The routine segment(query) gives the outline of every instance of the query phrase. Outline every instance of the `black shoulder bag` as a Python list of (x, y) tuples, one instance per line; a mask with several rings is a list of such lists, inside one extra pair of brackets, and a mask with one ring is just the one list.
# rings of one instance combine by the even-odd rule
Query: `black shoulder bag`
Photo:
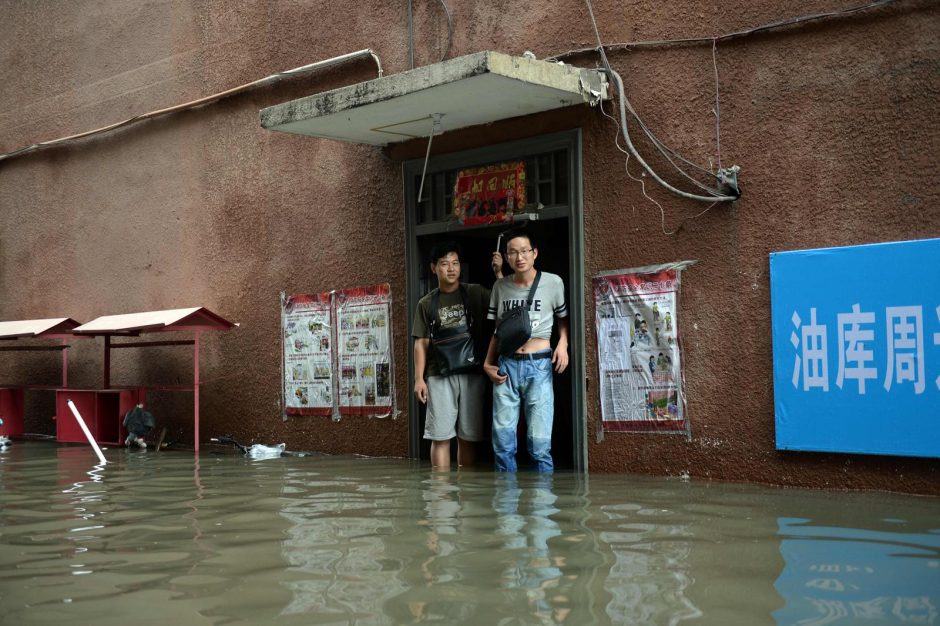
[(459, 287), (466, 322), (451, 328), (442, 328), (439, 313), (440, 289), (434, 289), (431, 302), (432, 312), (432, 318), (430, 326), (430, 344), (441, 375), (446, 376), (463, 373), (479, 372), (481, 368), (481, 362), (475, 356), (472, 332), (473, 319), (467, 303), (466, 290), (462, 283)]
[(497, 350), (502, 356), (511, 356), (530, 339), (532, 331), (529, 311), (540, 280), (541, 272), (538, 271), (526, 299), (525, 303), (510, 310), (498, 323), (496, 328)]

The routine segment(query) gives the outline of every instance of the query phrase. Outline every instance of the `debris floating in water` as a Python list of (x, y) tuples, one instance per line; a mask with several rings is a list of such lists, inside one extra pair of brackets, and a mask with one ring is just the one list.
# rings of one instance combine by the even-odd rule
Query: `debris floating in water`
[(269, 446), (261, 444), (255, 444), (249, 447), (247, 454), (250, 458), (259, 459), (280, 457), (286, 448), (285, 442), (274, 446)]
[(308, 453), (287, 451), (285, 442), (276, 445), (252, 444), (247, 446), (243, 444), (230, 435), (224, 435), (219, 437), (214, 437), (209, 440), (215, 443), (226, 444), (232, 444), (244, 454), (249, 457), (255, 459), (259, 459), (278, 458), (282, 456), (292, 456), (303, 457)]
[(122, 423), (128, 432), (128, 435), (124, 445), (130, 446), (135, 444), (142, 448), (147, 447), (144, 437), (148, 434), (155, 424), (155, 420), (154, 416), (143, 408), (143, 403), (138, 403), (134, 408), (127, 412)]

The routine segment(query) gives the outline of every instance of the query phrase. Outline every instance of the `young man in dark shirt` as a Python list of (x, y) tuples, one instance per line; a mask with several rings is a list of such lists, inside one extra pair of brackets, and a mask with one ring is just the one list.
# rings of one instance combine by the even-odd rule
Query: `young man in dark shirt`
[[(485, 345), (485, 314), (491, 291), (478, 284), (461, 284), (460, 246), (454, 242), (445, 242), (434, 246), (430, 256), (431, 270), (438, 279), (438, 289), (426, 295), (418, 302), (413, 325), (415, 374), (414, 392), (419, 401), (428, 405), (424, 438), (431, 440), (431, 461), (434, 468), (450, 468), (450, 442), (456, 435), (458, 442), (458, 466), (473, 465), (475, 443), (484, 440), (483, 409), (485, 382), (481, 368), (467, 373), (445, 374), (431, 345), (432, 326), (445, 330), (469, 326), (476, 347)], [(481, 348), (476, 354), (477, 362), (482, 366), (483, 356)], [(436, 315), (433, 309), (436, 291), (438, 301)]]

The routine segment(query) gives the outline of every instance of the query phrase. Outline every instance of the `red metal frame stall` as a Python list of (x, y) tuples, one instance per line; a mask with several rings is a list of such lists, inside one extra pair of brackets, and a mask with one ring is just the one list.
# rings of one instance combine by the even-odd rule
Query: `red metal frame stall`
[[(202, 307), (102, 316), (72, 330), (78, 336), (104, 337), (103, 388), (98, 395), (119, 390), (111, 387), (111, 353), (113, 349), (192, 345), (194, 349), (194, 380), (192, 385), (146, 385), (134, 386), (119, 393), (135, 394), (119, 400), (121, 408), (129, 401), (143, 401), (148, 390), (194, 391), (194, 440), (195, 452), (199, 453), (199, 396), (200, 380), (199, 357), (201, 332), (210, 331), (232, 330), (237, 325)], [(194, 340), (121, 342), (116, 343), (111, 340), (120, 337), (136, 337), (147, 333), (193, 331)]]
[(62, 355), (62, 386), (35, 384), (0, 384), (0, 415), (3, 419), (3, 423), (0, 427), (0, 435), (11, 437), (23, 436), (24, 426), (24, 391), (29, 390), (39, 390), (50, 391), (68, 388), (68, 357), (69, 341), (76, 338), (71, 332), (81, 324), (71, 318), (50, 318), (44, 319), (10, 321), (0, 322), (0, 342), (14, 342), (21, 339), (60, 340), (62, 344), (57, 346), (39, 345), (0, 345), (0, 352), (51, 351), (60, 351)]

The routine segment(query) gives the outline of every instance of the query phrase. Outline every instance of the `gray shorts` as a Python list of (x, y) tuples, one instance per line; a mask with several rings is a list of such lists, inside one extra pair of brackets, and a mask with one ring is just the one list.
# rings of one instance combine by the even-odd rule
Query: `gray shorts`
[(428, 402), (424, 438), (433, 441), (446, 441), (456, 436), (466, 441), (480, 441), (484, 440), (483, 419), (483, 409), (485, 386), (483, 374), (456, 374), (449, 376), (431, 376), (427, 378), (428, 392)]

